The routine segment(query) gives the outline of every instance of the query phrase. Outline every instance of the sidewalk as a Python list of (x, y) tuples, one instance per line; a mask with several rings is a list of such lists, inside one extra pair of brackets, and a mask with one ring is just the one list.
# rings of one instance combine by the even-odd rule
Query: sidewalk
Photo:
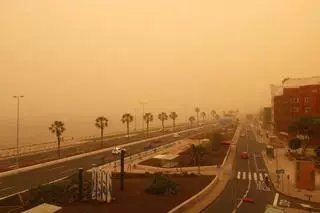
[[(309, 200), (305, 195), (310, 195), (312, 196), (310, 201), (316, 202), (320, 202), (320, 174), (316, 172), (316, 190), (312, 191), (304, 190), (300, 190), (295, 187), (295, 161), (290, 161), (285, 155), (287, 150), (284, 148), (280, 149), (277, 149), (278, 159), (278, 168), (281, 168), (285, 170), (285, 174), (280, 177), (279, 185), (277, 182), (276, 168), (276, 159), (272, 159), (266, 156), (265, 152), (262, 153), (264, 160), (269, 171), (270, 177), (277, 191), (292, 197), (298, 198), (304, 200)], [(289, 179), (287, 178), (289, 174)]]

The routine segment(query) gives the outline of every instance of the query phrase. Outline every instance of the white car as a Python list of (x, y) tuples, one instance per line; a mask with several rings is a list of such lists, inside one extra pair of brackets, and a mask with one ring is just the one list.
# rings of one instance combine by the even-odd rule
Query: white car
[(113, 154), (117, 155), (121, 153), (121, 149), (122, 150), (126, 152), (126, 149), (118, 147), (114, 147), (113, 151), (112, 149), (112, 154)]
[(176, 133), (174, 134), (173, 135), (174, 138), (179, 138), (180, 136), (180, 135)]

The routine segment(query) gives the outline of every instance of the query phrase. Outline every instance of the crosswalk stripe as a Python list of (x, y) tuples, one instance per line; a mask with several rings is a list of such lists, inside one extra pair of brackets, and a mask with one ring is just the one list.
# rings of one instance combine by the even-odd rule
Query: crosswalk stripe
[(242, 179), (246, 179), (246, 172), (243, 172), (243, 174)]
[(252, 179), (251, 172), (249, 172), (248, 175), (249, 180), (251, 180)]
[(259, 173), (260, 180), (263, 181), (263, 177), (262, 173)]
[(240, 174), (239, 170), (237, 174), (237, 179), (240, 179), (241, 172)]
[(257, 175), (258, 174), (254, 173), (254, 180), (257, 181)]

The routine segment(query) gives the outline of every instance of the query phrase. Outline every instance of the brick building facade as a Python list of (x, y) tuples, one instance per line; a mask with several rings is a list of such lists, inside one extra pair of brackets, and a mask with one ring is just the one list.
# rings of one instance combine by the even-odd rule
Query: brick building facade
[(295, 122), (299, 117), (320, 115), (320, 77), (311, 77), (313, 78), (293, 79), (286, 79), (282, 82), (282, 86), (277, 88), (276, 93), (272, 93), (272, 111), (274, 130), (277, 135), (281, 132), (288, 132), (288, 126)]

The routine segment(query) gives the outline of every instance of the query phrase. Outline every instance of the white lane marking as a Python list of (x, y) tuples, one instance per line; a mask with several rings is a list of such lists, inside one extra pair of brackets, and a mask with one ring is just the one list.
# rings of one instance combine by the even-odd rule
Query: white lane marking
[(69, 169), (67, 169), (59, 173), (61, 173), (62, 174), (72, 172), (74, 172), (76, 170), (73, 168)]
[(254, 173), (254, 180), (257, 181), (257, 173)]
[(278, 201), (279, 197), (279, 193), (276, 193), (274, 198), (273, 205), (273, 206), (277, 206)]
[(251, 172), (249, 172), (248, 177), (250, 181), (252, 179)]
[(243, 172), (243, 174), (242, 179), (245, 180), (246, 178), (246, 172)]
[(16, 195), (19, 194), (29, 191), (29, 189), (27, 189), (16, 193), (5, 196), (0, 198), (0, 201), (5, 199)]
[(50, 171), (63, 168), (64, 167), (66, 166), (57, 166), (59, 167), (49, 168), (48, 171)]
[(260, 181), (263, 181), (263, 177), (262, 173), (259, 173)]
[(9, 186), (11, 187), (6, 187), (2, 189), (0, 189), (0, 192), (8, 190), (14, 188), (16, 186)]
[(60, 181), (69, 177), (70, 176), (64, 176), (64, 177), (51, 181), (45, 184), (42, 185), (45, 185), (50, 184)]
[(237, 179), (240, 179), (241, 174), (238, 170), (237, 177)]

